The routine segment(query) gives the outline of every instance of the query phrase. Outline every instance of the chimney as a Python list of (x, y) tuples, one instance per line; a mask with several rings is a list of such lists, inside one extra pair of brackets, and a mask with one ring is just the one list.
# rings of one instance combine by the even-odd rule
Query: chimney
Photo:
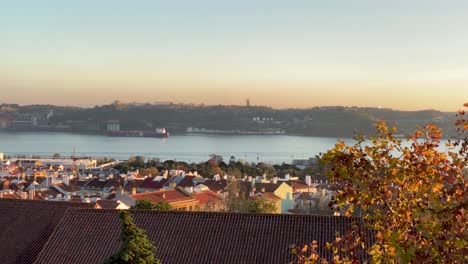
[(131, 193), (133, 195), (137, 193), (137, 188), (134, 182), (132, 182), (132, 186)]
[(263, 193), (265, 192), (265, 188), (263, 186), (261, 189), (262, 194)]
[(29, 196), (29, 200), (33, 200), (35, 195), (35, 188), (30, 188), (28, 192)]
[(164, 191), (162, 194), (163, 195), (161, 195), (164, 200), (166, 199), (166, 195)]
[(9, 190), (10, 188), (10, 181), (7, 179), (6, 178), (3, 182), (3, 190)]
[(278, 180), (278, 177), (274, 177), (272, 181), (273, 184), (277, 184)]
[(65, 174), (61, 176), (62, 178), (62, 183), (66, 185), (67, 186), (69, 186), (69, 176)]
[(310, 187), (312, 183), (311, 176), (309, 175), (308, 174), (305, 178), (305, 183)]

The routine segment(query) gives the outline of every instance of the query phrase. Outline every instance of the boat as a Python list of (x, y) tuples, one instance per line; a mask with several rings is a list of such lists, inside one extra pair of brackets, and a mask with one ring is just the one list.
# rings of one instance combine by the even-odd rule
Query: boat
[(214, 129), (194, 128), (191, 127), (187, 128), (186, 133), (201, 134), (210, 134), (231, 135), (284, 135), (287, 133), (283, 130), (277, 129), (264, 129), (256, 131), (234, 130), (220, 130)]
[(116, 131), (108, 131), (107, 130), (106, 135), (112, 137), (137, 137), (158, 138), (168, 138), (169, 134), (165, 128), (158, 128), (154, 130), (142, 130)]

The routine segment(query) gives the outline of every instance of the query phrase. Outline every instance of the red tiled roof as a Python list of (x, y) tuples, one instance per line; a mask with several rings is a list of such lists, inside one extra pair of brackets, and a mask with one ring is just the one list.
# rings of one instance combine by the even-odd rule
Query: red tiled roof
[(298, 189), (309, 189), (313, 188), (309, 186), (308, 185), (301, 181), (287, 181), (289, 182), (285, 182), (293, 188), (293, 192), (294, 191)]
[(181, 191), (177, 189), (174, 189), (170, 190), (163, 190), (155, 192), (151, 192), (129, 195), (133, 198), (137, 200), (143, 200), (147, 199), (152, 201), (154, 202), (158, 202), (165, 201), (169, 203), (173, 203), (193, 200), (193, 197), (187, 195)]
[(261, 193), (254, 196), (253, 198), (257, 198), (262, 197), (269, 200), (281, 200), (281, 198), (277, 196), (272, 193), (264, 192), (266, 193)]
[(210, 190), (206, 190), (195, 194), (194, 196), (196, 200), (198, 200), (200, 204), (205, 205), (212, 203), (221, 203), (222, 201), (222, 199), (214, 192)]
[[(231, 264), (246, 263), (289, 263), (293, 260), (288, 248), (293, 244), (300, 245), (309, 244), (312, 240), (317, 240), (319, 246), (318, 251), (319, 255), (330, 258), (330, 252), (325, 249), (325, 243), (334, 241), (336, 232), (345, 233), (353, 220), (359, 220), (354, 218), (294, 215), (210, 213), (196, 212), (190, 212), (137, 210), (132, 212), (135, 224), (146, 231), (150, 240), (154, 242), (157, 249), (156, 255), (164, 264), (179, 263), (189, 263), (193, 264), (216, 263)], [(89, 264), (102, 263), (105, 259), (118, 251), (121, 246), (120, 238), (121, 224), (117, 210), (82, 210), (78, 209), (68, 211), (37, 258), (36, 264), (62, 263)]]
[(19, 263), (32, 263), (54, 229), (61, 219), (68, 208), (92, 208), (92, 204), (77, 204), (65, 202), (38, 201), (32, 200), (0, 199), (0, 261), (2, 264)]

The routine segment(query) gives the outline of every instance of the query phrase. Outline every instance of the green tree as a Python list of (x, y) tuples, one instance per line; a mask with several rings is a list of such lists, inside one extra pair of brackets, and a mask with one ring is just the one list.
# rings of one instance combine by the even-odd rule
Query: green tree
[(144, 200), (137, 200), (135, 206), (132, 206), (132, 209), (155, 210), (160, 211), (169, 211), (173, 209), (172, 205), (169, 203), (165, 201), (153, 202), (147, 199), (142, 199)]
[(153, 206), (153, 210), (162, 211), (169, 211), (173, 209), (172, 205), (169, 203), (165, 201), (159, 201), (161, 202), (154, 203)]
[(277, 209), (275, 202), (262, 198), (257, 198), (254, 200), (249, 201), (248, 206), (248, 212), (251, 213), (257, 214), (264, 213), (275, 213)]
[(134, 206), (131, 207), (131, 209), (137, 209), (148, 210), (152, 210), (154, 206), (152, 201), (151, 201), (147, 199), (142, 199), (144, 200), (137, 200)]
[(121, 250), (103, 262), (106, 264), (159, 264), (160, 262), (154, 255), (156, 248), (152, 242), (148, 239), (145, 231), (139, 228), (134, 224), (133, 219), (129, 212), (125, 211), (120, 211), (120, 218), (122, 221), (122, 228), (121, 239), (123, 243)]

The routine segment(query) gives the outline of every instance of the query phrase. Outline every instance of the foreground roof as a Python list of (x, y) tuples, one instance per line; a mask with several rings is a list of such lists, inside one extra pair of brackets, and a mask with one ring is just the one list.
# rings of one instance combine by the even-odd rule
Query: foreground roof
[[(288, 248), (293, 244), (301, 245), (309, 243), (313, 240), (317, 240), (320, 246), (319, 254), (330, 257), (329, 252), (324, 249), (325, 243), (333, 241), (337, 232), (344, 233), (354, 219), (341, 217), (253, 214), (207, 213), (203, 212), (181, 212), (173, 211), (165, 212), (140, 210), (131, 212), (138, 227), (146, 230), (149, 239), (153, 241), (157, 248), (156, 256), (164, 263), (226, 263), (288, 263), (293, 259)], [(104, 260), (118, 251), (121, 246), (120, 238), (121, 224), (118, 210), (95, 210), (69, 209), (63, 219), (54, 232), (39, 255), (35, 263), (66, 263), (87, 264), (100, 263)]]
[(0, 262), (5, 264), (16, 263), (32, 263), (48, 238), (62, 218), (68, 208), (93, 208), (93, 204), (61, 202), (9, 199), (0, 199)]

